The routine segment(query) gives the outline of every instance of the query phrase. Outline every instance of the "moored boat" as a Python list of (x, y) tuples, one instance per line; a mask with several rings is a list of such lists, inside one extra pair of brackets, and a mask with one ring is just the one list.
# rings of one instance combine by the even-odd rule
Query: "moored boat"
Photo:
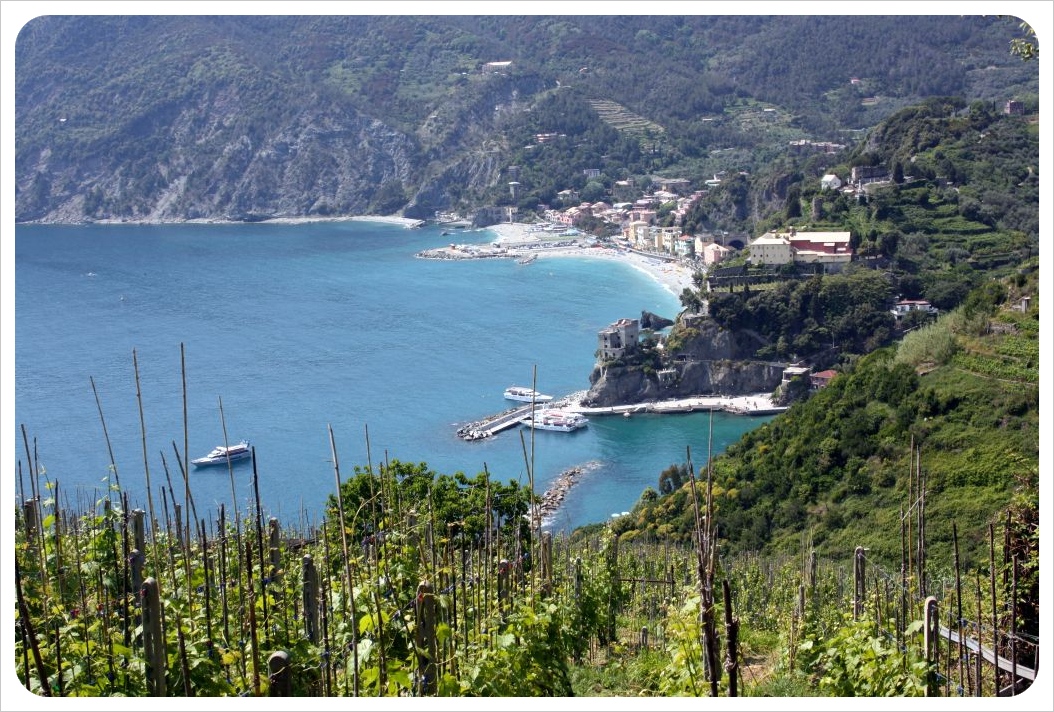
[(227, 464), (243, 460), (251, 457), (251, 449), (248, 441), (243, 440), (238, 443), (228, 446), (218, 446), (202, 457), (191, 460), (191, 464), (197, 467), (202, 467)]
[(504, 397), (510, 400), (524, 402), (544, 403), (552, 400), (554, 396), (539, 393), (533, 389), (521, 386), (510, 386), (504, 390)]
[(554, 410), (543, 409), (536, 412), (533, 417), (529, 415), (519, 420), (522, 424), (535, 429), (562, 432), (571, 432), (585, 426), (589, 422), (585, 417), (577, 413)]

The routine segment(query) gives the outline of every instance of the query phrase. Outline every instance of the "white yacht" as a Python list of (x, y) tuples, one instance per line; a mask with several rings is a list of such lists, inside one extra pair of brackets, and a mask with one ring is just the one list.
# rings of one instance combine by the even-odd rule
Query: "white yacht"
[(198, 467), (227, 464), (229, 462), (236, 462), (251, 457), (251, 449), (248, 441), (242, 440), (241, 442), (228, 446), (217, 446), (206, 455), (200, 458), (191, 460), (191, 464)]
[(521, 386), (510, 386), (504, 390), (504, 397), (510, 400), (531, 403), (545, 403), (552, 400), (554, 396), (539, 393), (533, 389)]

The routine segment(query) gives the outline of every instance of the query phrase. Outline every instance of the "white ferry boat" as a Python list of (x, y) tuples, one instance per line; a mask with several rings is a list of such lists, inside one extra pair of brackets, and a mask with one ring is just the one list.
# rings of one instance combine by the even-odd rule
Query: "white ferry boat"
[(545, 430), (563, 432), (572, 432), (585, 426), (589, 421), (580, 414), (570, 412), (544, 409), (535, 413), (535, 417), (529, 415), (519, 420), (523, 424), (538, 430)]
[(511, 386), (505, 389), (504, 394), (505, 398), (513, 401), (543, 403), (551, 401), (554, 396), (539, 393), (533, 389), (527, 387), (517, 386)]

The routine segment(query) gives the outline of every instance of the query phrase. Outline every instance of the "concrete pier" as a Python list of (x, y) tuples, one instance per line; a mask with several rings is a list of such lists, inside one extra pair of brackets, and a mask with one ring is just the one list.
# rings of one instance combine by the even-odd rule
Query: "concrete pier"
[[(535, 404), (534, 408), (551, 407), (584, 415), (604, 415), (665, 414), (702, 412), (718, 410), (738, 415), (772, 415), (785, 411), (789, 407), (775, 405), (768, 393), (734, 396), (710, 395), (597, 408), (583, 406), (582, 402), (587, 392), (579, 391), (544, 404)], [(487, 438), (515, 426), (531, 412), (531, 404), (525, 404), (462, 426), (457, 431), (457, 436), (469, 441)]]

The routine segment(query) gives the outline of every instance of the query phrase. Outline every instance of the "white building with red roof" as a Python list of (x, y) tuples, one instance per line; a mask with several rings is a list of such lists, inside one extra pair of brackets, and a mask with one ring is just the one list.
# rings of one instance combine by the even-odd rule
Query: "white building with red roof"
[(750, 258), (751, 263), (774, 266), (791, 263), (820, 263), (832, 271), (836, 271), (852, 260), (853, 251), (850, 245), (851, 234), (847, 231), (829, 232), (799, 232), (793, 226), (786, 232), (767, 232), (749, 244)]

